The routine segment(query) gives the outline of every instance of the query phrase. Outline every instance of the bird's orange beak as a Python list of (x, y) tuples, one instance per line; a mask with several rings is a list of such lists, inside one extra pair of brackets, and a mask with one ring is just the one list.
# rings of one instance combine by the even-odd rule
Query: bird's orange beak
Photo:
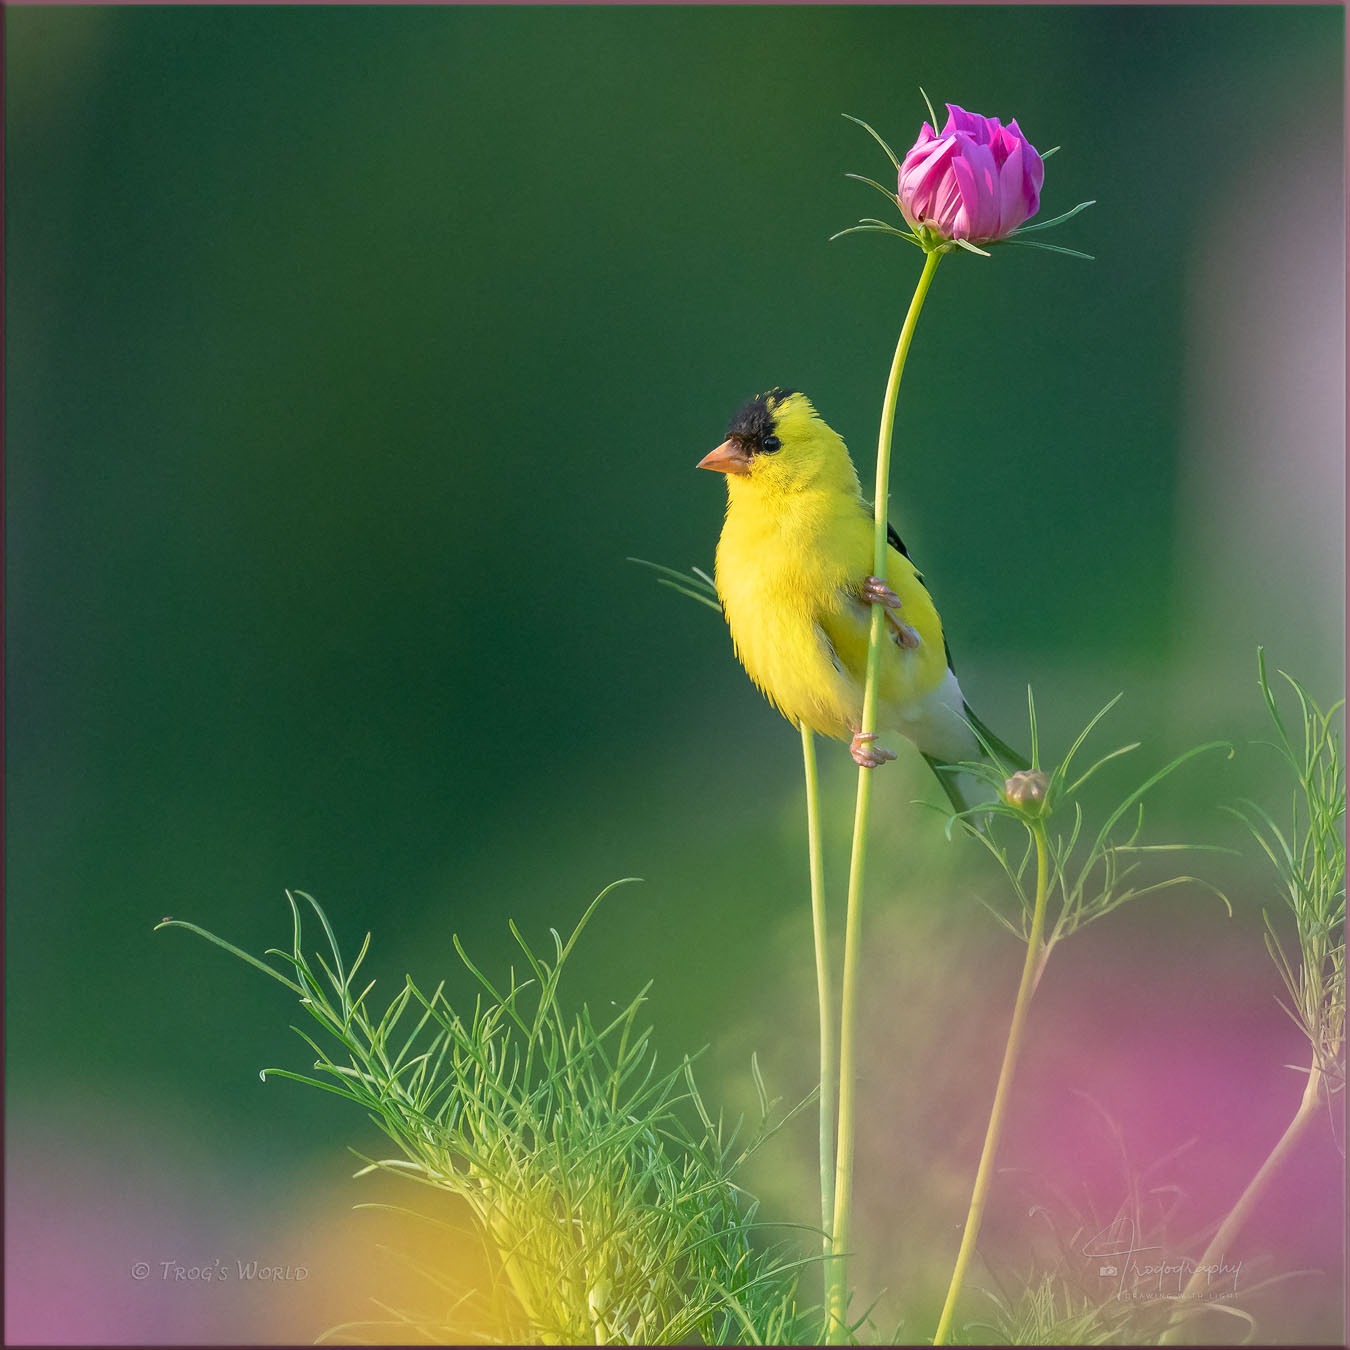
[(728, 439), (700, 460), (696, 467), (724, 473), (746, 476), (750, 473), (750, 456), (738, 441)]

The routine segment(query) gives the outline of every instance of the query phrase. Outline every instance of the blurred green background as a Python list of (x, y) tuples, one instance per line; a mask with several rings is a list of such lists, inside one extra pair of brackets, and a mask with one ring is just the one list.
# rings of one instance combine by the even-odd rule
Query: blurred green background
[[(1053, 239), (1096, 255), (1091, 263), (1011, 248), (945, 265), (924, 315), (901, 397), (891, 513), (940, 602), (967, 695), (1002, 735), (1024, 741), (1028, 681), (1053, 741), (1123, 688), (1108, 741), (1145, 740), (1150, 765), (1202, 738), (1261, 735), (1255, 645), (1331, 701), (1343, 681), (1343, 12), (1339, 7), (47, 8), (6, 8), (6, 896), (10, 1269), (38, 1292), (11, 1308), (10, 1339), (248, 1339), (314, 1335), (339, 1317), (271, 1289), (255, 1298), (127, 1280), (127, 1262), (291, 1254), (317, 1268), (312, 1233), (359, 1197), (344, 1146), (374, 1147), (362, 1120), (257, 1069), (305, 1063), (284, 992), (185, 933), (151, 933), (162, 914), (195, 920), (253, 951), (289, 940), (283, 886), (316, 894), (351, 948), (371, 929), (383, 982), (453, 976), (452, 932), (493, 969), (505, 968), (508, 915), (534, 936), (570, 927), (592, 894), (620, 875), (647, 879), (613, 897), (578, 957), (576, 997), (624, 999), (653, 975), (652, 1015), (666, 1055), (710, 1043), (709, 1095), (747, 1101), (750, 1048), (789, 1099), (809, 1089), (815, 1043), (796, 737), (744, 680), (716, 617), (656, 585), (625, 557), (711, 566), (724, 489), (693, 467), (746, 395), (776, 383), (806, 389), (869, 477), (882, 387), (919, 254), (881, 236), (827, 237), (884, 204), (844, 171), (887, 177), (885, 157), (843, 111), (865, 118), (903, 151), (925, 115), (919, 93), (1018, 121), (1049, 161), (1043, 215), (1098, 200)], [(877, 1157), (862, 1218), (874, 1240), (861, 1294), (889, 1287), (878, 1321), (916, 1316), (904, 1259), (953, 1242), (1018, 958), (974, 900), (994, 880), (903, 807), (925, 779), (902, 763), (880, 793), (896, 829), (877, 875), (869, 1014), (890, 1046), (901, 999), (907, 1046), (939, 1045), (973, 1005), (950, 1006), (975, 953), (1008, 976), (971, 1046), (969, 1123), (953, 1134), (942, 1213), (896, 1196)], [(1221, 924), (1200, 902), (1158, 904), (1064, 959), (1172, 1010), (1209, 971), (1219, 1004), (1252, 1020), (1228, 1050), (1289, 1092), (1291, 1045), (1259, 936), (1263, 879), (1236, 867), (1238, 918)], [(1269, 785), (1256, 755), (1198, 771), (1170, 806), (1198, 837), (1232, 839), (1212, 803)], [(810, 1222), (809, 1121), (760, 1178), (782, 1217)], [(1280, 1104), (1239, 1147), (1202, 1104), (1175, 1128), (1214, 1129), (1216, 1199), (1279, 1132)], [(906, 1117), (892, 1097), (933, 1100), (921, 1058), (903, 1072), (873, 1066), (870, 1138)], [(827, 746), (834, 876), (841, 877), (852, 767)], [(1120, 1051), (1108, 1027), (1094, 1060), (1108, 1082)], [(917, 1004), (909, 970), (948, 970)]]

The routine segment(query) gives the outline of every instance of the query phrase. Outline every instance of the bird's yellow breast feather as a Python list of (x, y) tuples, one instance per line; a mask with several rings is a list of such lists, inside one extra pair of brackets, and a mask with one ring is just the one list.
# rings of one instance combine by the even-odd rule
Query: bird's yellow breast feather
[[(832, 484), (765, 493), (762, 486), (731, 480), (726, 520), (717, 552), (716, 579), (737, 655), (754, 682), (789, 719), (830, 737), (846, 739), (861, 723), (862, 695), (872, 608), (861, 598), (861, 586), (874, 569), (874, 526), (870, 512), (857, 493)], [(902, 649), (885, 633), (878, 689), (879, 706), (893, 714), (883, 720), (894, 724), (904, 709), (932, 691), (946, 678), (946, 659), (941, 624), (934, 606), (913, 565), (893, 547), (888, 549), (887, 583), (902, 602), (901, 618), (920, 634), (918, 649)]]

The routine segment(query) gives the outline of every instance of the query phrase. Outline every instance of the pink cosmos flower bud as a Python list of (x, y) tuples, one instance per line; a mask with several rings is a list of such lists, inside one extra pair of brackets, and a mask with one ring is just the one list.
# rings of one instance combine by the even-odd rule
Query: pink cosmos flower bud
[(1001, 240), (1037, 212), (1044, 175), (1043, 160), (1013, 120), (1004, 127), (998, 119), (973, 114), (947, 103), (949, 117), (940, 135), (925, 121), (918, 139), (900, 164), (898, 175), (898, 205), (915, 233), (926, 230), (943, 239), (963, 239), (978, 245)]

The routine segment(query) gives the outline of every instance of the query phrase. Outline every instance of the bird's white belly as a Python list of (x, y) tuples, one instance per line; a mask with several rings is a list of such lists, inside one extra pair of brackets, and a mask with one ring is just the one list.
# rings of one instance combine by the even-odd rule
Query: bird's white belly
[(942, 681), (928, 693), (907, 702), (896, 711), (891, 723), (892, 729), (901, 732), (923, 752), (944, 762), (981, 758), (981, 751), (977, 738), (963, 719), (964, 698), (954, 672), (948, 669)]

